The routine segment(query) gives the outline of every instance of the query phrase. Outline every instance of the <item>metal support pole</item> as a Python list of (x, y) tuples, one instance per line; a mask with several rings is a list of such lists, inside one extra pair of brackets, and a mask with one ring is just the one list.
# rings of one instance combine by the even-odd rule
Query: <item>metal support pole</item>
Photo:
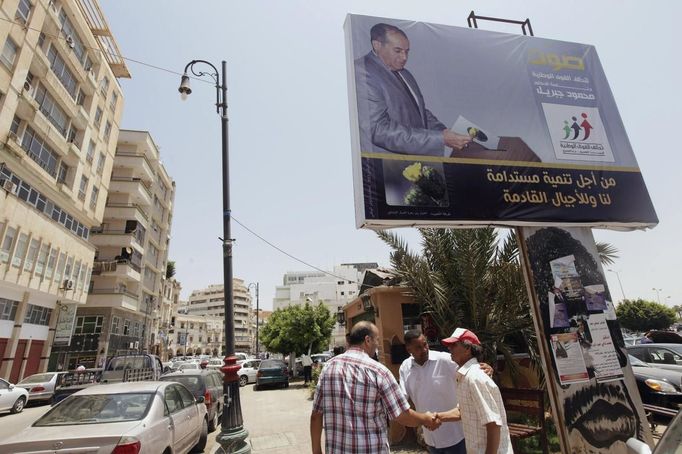
[(259, 357), (259, 285), (260, 284), (256, 283), (256, 357)]

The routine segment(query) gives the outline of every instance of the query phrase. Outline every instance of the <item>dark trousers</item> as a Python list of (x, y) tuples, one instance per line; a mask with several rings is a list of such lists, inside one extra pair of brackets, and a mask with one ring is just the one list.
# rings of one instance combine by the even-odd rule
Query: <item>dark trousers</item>
[(427, 448), (430, 454), (466, 454), (465, 440), (462, 441), (453, 446), (442, 448), (435, 448), (428, 445)]
[(305, 366), (303, 367), (304, 375), (304, 382), (307, 383), (312, 380), (312, 366)]

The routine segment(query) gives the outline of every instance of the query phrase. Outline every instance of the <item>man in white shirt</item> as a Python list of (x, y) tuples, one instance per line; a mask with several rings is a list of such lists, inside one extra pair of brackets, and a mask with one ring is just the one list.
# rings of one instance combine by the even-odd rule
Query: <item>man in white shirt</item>
[(460, 366), (457, 372), (457, 394), (459, 406), (445, 413), (439, 413), (435, 416), (444, 422), (459, 420), (461, 415), (462, 425), (467, 445), (468, 453), (475, 454), (513, 454), (506, 418), (506, 414), (499, 389), (490, 377), (481, 371), (478, 361), (483, 352), (479, 339), (472, 331), (462, 328), (457, 328), (450, 337), (446, 338), (441, 341), (450, 351), (452, 359)]
[(304, 375), (304, 380), (305, 384), (312, 380), (312, 366), (313, 362), (310, 356), (309, 355), (304, 353), (301, 357)]
[[(411, 356), (402, 363), (399, 371), (401, 388), (414, 404), (416, 411), (421, 412), (429, 411), (434, 412), (441, 412), (449, 410), (457, 406), (456, 385), (456, 373), (458, 366), (451, 359), (449, 353), (433, 351), (429, 350), (427, 339), (417, 329), (405, 332), (404, 341), (408, 352)], [(463, 430), (460, 422), (445, 422), (437, 429), (433, 431), (423, 428), (423, 435), (429, 454), (466, 454), (466, 450)]]

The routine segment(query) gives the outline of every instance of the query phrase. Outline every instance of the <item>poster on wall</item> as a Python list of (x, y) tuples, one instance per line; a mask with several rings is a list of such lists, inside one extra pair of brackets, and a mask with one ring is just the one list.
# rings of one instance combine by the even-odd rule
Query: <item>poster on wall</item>
[(59, 303), (56, 308), (59, 312), (54, 338), (53, 345), (58, 346), (68, 346), (70, 345), (75, 322), (76, 315), (78, 304), (74, 303)]
[(357, 227), (380, 228), (401, 226), (512, 225), (564, 224), (628, 229), (654, 226), (658, 221), (595, 47), (583, 44), (435, 24), (348, 14), (345, 29), (356, 218)]
[(652, 445), (651, 431), (643, 410), (638, 388), (629, 361), (620, 327), (613, 310), (612, 300), (590, 228), (524, 227), (520, 230), (527, 255), (523, 263), (530, 268), (532, 279), (531, 284), (537, 305), (534, 309), (536, 329), (546, 348), (541, 348), (547, 381), (555, 411), (560, 413), (564, 435), (571, 452), (626, 453), (625, 442), (633, 436)]

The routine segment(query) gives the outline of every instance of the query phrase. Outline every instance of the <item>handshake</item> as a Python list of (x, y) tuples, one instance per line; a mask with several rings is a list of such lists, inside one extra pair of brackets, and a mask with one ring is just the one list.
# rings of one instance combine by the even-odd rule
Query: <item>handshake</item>
[(421, 424), (429, 430), (433, 431), (439, 428), (443, 421), (439, 413), (433, 413), (428, 411), (423, 414), (423, 418)]

